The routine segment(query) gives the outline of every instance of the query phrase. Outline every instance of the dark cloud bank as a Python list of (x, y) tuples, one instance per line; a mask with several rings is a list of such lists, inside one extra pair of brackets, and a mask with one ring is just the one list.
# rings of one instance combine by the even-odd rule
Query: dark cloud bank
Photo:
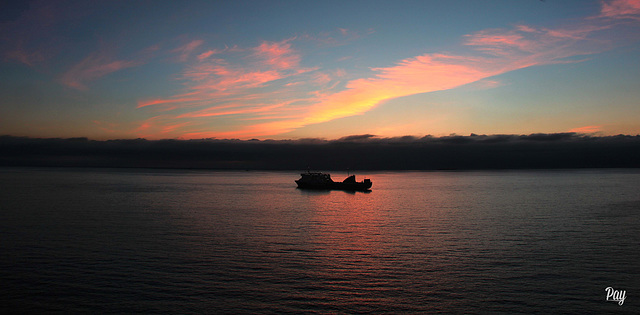
[(167, 140), (146, 140), (142, 139), (97, 141), (80, 138), (63, 139), (55, 138), (44, 139), (7, 136), (0, 136), (0, 166), (61, 166), (84, 167), (122, 167), (263, 170), (344, 170), (348, 168), (358, 170), (443, 170), (574, 168), (640, 168), (640, 136), (629, 136), (625, 135), (602, 137), (589, 136), (572, 133), (551, 134), (509, 135), (481, 135), (415, 138), (417, 137), (380, 138), (370, 135), (351, 136), (336, 140), (309, 139), (291, 140)]

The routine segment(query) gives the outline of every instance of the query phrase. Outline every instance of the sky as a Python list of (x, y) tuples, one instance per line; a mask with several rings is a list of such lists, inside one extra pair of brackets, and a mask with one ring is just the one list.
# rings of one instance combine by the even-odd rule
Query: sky
[(1, 2), (0, 13), (0, 135), (27, 137), (85, 137), (98, 140), (119, 139), (296, 139), (313, 138), (336, 139), (351, 135), (365, 134), (379, 137), (520, 134), (573, 132), (593, 135), (640, 134), (640, 0), (569, 0), (333, 1), (46, 1)]

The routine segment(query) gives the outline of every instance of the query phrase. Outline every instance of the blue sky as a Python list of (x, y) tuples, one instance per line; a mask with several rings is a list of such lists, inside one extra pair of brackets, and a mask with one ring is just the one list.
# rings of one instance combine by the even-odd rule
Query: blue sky
[(448, 1), (35, 1), (5, 4), (0, 15), (0, 94), (0, 134), (37, 137), (87, 137), (95, 139), (137, 138), (160, 139), (225, 138), (258, 139), (335, 138), (353, 134), (374, 134), (382, 137), (463, 134), (519, 134), (561, 132), (605, 134), (640, 134), (640, 66), (639, 57), (640, 0), (574, 1), (535, 0), (473, 1)]

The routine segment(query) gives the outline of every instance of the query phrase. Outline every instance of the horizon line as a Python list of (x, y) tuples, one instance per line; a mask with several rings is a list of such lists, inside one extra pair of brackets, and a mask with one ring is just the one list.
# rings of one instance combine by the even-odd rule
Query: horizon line
[(386, 140), (410, 140), (433, 139), (462, 138), (504, 137), (519, 137), (560, 135), (587, 138), (597, 138), (618, 137), (622, 136), (631, 137), (638, 137), (640, 134), (616, 134), (606, 135), (599, 132), (591, 133), (569, 132), (536, 132), (534, 133), (508, 133), (480, 134), (472, 133), (465, 135), (454, 133), (447, 135), (434, 135), (430, 134), (422, 135), (413, 135), (409, 134), (400, 136), (389, 136), (370, 134), (353, 134), (335, 138), (313, 137), (287, 138), (283, 139), (263, 138), (252, 138), (248, 139), (234, 138), (218, 138), (214, 137), (190, 139), (178, 137), (176, 138), (167, 138), (151, 139), (143, 137), (129, 138), (107, 138), (101, 139), (82, 136), (57, 137), (37, 136), (2, 134), (0, 138), (42, 139), (73, 140), (100, 141), (121, 141), (134, 140), (157, 141), (203, 141), (207, 140), (216, 141), (241, 141), (248, 142), (267, 141), (271, 142), (286, 141), (302, 141), (307, 140), (332, 142), (333, 141)]

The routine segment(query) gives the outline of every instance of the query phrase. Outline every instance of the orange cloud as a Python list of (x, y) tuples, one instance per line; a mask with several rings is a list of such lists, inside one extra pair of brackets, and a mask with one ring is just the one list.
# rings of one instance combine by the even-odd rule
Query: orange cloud
[(378, 73), (375, 77), (371, 78), (353, 80), (346, 85), (347, 90), (322, 97), (310, 109), (308, 116), (303, 119), (304, 124), (309, 124), (323, 122), (338, 118), (364, 113), (383, 101), (404, 96), (449, 89), (478, 80), (498, 73), (489, 69), (484, 69), (478, 61), (471, 58), (441, 55), (423, 55), (401, 61), (396, 66), (385, 68), (374, 68)]
[(583, 134), (595, 133), (600, 131), (602, 130), (602, 126), (598, 126), (595, 125), (591, 126), (586, 126), (575, 128), (568, 131), (571, 132)]
[(167, 125), (163, 125), (161, 128), (161, 132), (164, 134), (170, 133), (173, 132), (178, 129), (186, 127), (192, 125), (192, 122), (184, 122), (180, 123)]
[(268, 123), (254, 124), (247, 127), (229, 131), (212, 131), (192, 132), (183, 134), (183, 139), (197, 139), (208, 138), (231, 139), (244, 139), (268, 136), (276, 134), (281, 134), (303, 126), (299, 121), (292, 120), (292, 121), (285, 120), (283, 121), (277, 121)]
[(159, 115), (147, 119), (139, 124), (139, 126), (131, 131), (139, 137), (151, 139), (157, 139), (169, 137), (174, 137), (175, 132), (180, 129), (193, 125), (195, 123), (188, 121), (176, 122), (173, 116), (167, 115)]
[(176, 118), (199, 117), (206, 117), (219, 116), (232, 115), (263, 112), (268, 112), (280, 106), (279, 104), (271, 105), (259, 104), (251, 106), (247, 106), (242, 104), (230, 104), (232, 105), (218, 106), (214, 107), (190, 113), (183, 114), (176, 117)]
[(148, 106), (164, 104), (179, 103), (189, 102), (199, 100), (196, 98), (182, 98), (180, 99), (159, 99), (146, 101), (142, 101), (138, 102), (138, 104), (137, 108)]

